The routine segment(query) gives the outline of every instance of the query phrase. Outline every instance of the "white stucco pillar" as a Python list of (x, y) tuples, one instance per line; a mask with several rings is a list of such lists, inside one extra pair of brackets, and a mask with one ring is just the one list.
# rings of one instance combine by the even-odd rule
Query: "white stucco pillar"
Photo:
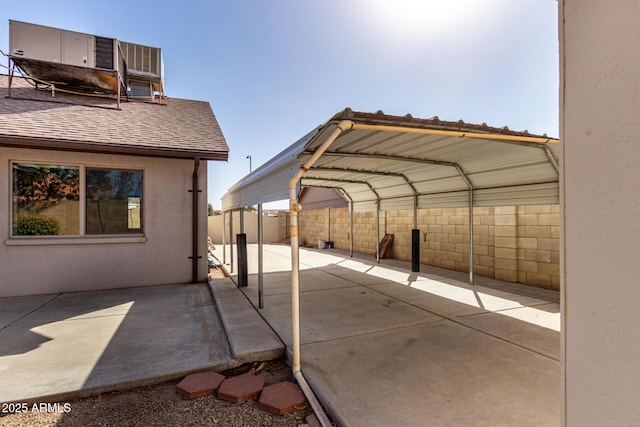
[(562, 354), (563, 424), (569, 426), (640, 425), (640, 362), (640, 284), (638, 270), (640, 258), (640, 34), (637, 21), (640, 16), (640, 2), (612, 0), (560, 0), (561, 80), (561, 143), (563, 148), (561, 178), (562, 185), (561, 208), (561, 286), (563, 313)]

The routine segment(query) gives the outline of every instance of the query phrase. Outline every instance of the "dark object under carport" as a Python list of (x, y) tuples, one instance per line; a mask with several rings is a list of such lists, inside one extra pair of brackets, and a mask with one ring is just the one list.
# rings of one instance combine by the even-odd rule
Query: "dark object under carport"
[(238, 261), (238, 287), (244, 287), (248, 286), (248, 275), (247, 252), (247, 237), (245, 233), (241, 233), (236, 236), (237, 251)]

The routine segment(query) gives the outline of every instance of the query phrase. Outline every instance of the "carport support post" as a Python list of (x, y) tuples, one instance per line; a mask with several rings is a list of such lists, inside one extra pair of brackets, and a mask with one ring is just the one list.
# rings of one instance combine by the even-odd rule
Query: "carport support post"
[(412, 234), (411, 250), (412, 258), (412, 272), (420, 272), (420, 232), (417, 225), (418, 196), (414, 193), (413, 227)]
[(420, 272), (420, 230), (416, 229), (412, 229), (411, 255), (412, 253), (411, 264), (411, 272)]
[(354, 246), (353, 225), (353, 209), (354, 209), (352, 200), (351, 199), (349, 204), (350, 206), (350, 257), (353, 257)]
[(226, 264), (226, 218), (226, 213), (224, 210), (222, 213), (222, 241), (223, 257), (223, 261), (222, 259), (223, 264)]
[(473, 190), (471, 187), (469, 190), (469, 284), (474, 286), (474, 246), (473, 242), (474, 238), (473, 209)]
[(459, 174), (466, 184), (468, 188), (468, 192), (469, 222), (469, 284), (474, 286), (474, 264), (473, 241), (474, 236), (473, 213), (473, 185), (459, 165), (454, 165)]
[(244, 207), (241, 207), (239, 212), (240, 232), (236, 237), (236, 241), (238, 261), (238, 287), (244, 287), (248, 286), (248, 279), (247, 256), (247, 237), (245, 233), (244, 226)]
[(237, 242), (238, 268), (238, 287), (244, 287), (248, 286), (247, 244), (247, 235), (244, 233), (237, 234), (236, 244)]
[(300, 334), (299, 311), (299, 246), (298, 223), (298, 211), (302, 209), (297, 200), (297, 196), (295, 188), (290, 189), (290, 227), (292, 280), (292, 342), (293, 357), (292, 368), (293, 371), (300, 370)]
[(258, 284), (259, 304), (259, 308), (262, 309), (264, 308), (263, 294), (263, 208), (262, 204), (258, 204), (258, 221), (257, 225), (258, 227), (257, 231), (258, 235)]
[(380, 263), (380, 209), (380, 199), (378, 199), (376, 203), (376, 257), (377, 263)]
[(343, 132), (352, 128), (353, 122), (344, 119), (334, 130), (293, 177), (289, 180), (290, 218), (290, 227), (292, 262), (292, 351), (293, 355), (292, 370), (294, 376), (323, 427), (328, 427), (332, 425), (303, 375), (301, 370), (300, 345), (300, 303), (299, 256), (298, 213), (302, 208), (298, 201), (296, 189), (300, 179), (336, 139)]
[(234, 239), (233, 230), (233, 210), (231, 210), (230, 213), (229, 229), (230, 237), (230, 273), (234, 273), (233, 263), (234, 265), (233, 244), (233, 237)]

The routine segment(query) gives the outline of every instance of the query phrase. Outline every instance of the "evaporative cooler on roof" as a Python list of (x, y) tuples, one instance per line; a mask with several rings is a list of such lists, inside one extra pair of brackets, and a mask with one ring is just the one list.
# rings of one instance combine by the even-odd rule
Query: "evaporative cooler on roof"
[(114, 93), (118, 92), (118, 84), (123, 87), (126, 80), (126, 69), (118, 69), (118, 59), (115, 39), (22, 22), (9, 20), (9, 37), (10, 59), (32, 78), (38, 82), (53, 84), (57, 87), (83, 91), (109, 92)]
[(126, 59), (127, 66), (128, 82), (131, 97), (142, 99), (153, 99), (156, 92), (162, 96), (164, 91), (163, 84), (163, 71), (161, 55), (161, 50), (158, 48), (120, 41), (120, 47)]
[(9, 42), (10, 46), (10, 59), (36, 81), (54, 84), (59, 88), (67, 88), (79, 90), (117, 93), (119, 81), (122, 88), (130, 90), (129, 97), (153, 100), (156, 93), (164, 96), (163, 67), (160, 49), (93, 35), (22, 22), (10, 20)]

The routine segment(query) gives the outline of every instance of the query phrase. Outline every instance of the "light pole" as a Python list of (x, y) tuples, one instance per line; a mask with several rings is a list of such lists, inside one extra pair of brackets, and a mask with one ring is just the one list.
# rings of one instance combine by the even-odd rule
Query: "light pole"
[(252, 157), (251, 155), (247, 155), (246, 158), (249, 159), (250, 170), (250, 174), (252, 171)]

